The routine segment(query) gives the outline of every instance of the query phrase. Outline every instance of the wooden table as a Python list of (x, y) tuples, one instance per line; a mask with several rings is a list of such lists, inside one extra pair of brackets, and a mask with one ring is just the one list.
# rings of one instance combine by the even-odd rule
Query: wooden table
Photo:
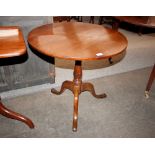
[[(0, 59), (10, 58), (20, 56), (24, 54), (26, 54), (26, 48), (22, 33), (19, 27), (13, 26), (6, 27), (2, 26), (0, 26)], [(34, 125), (32, 121), (28, 118), (7, 108), (2, 104), (1, 99), (0, 100), (0, 114), (6, 117), (17, 120), (21, 121), (27, 124), (30, 128), (34, 128)]]
[(142, 32), (143, 27), (151, 28), (155, 28), (155, 17), (151, 16), (114, 16), (115, 21), (113, 25), (113, 29), (116, 29), (117, 30), (121, 22), (124, 22), (135, 25), (140, 27), (139, 32), (140, 36), (141, 34), (141, 30)]
[(99, 98), (105, 98), (106, 94), (105, 93), (98, 95), (95, 93), (94, 86), (90, 83), (82, 81), (82, 60), (98, 60), (102, 59), (109, 58), (122, 52), (126, 50), (127, 46), (127, 39), (120, 33), (116, 31), (109, 29), (103, 27), (99, 25), (77, 22), (63, 22), (61, 23), (57, 23), (45, 25), (36, 28), (31, 31), (28, 36), (28, 41), (30, 46), (39, 52), (48, 56), (53, 57), (71, 60), (75, 60), (74, 77), (73, 81), (64, 81), (61, 87), (60, 91), (53, 89), (50, 91), (53, 93), (59, 95), (63, 93), (65, 89), (69, 89), (74, 95), (74, 102), (73, 125), (73, 131), (77, 131), (78, 111), (78, 104), (80, 92), (81, 93), (85, 91), (89, 91), (94, 97)]

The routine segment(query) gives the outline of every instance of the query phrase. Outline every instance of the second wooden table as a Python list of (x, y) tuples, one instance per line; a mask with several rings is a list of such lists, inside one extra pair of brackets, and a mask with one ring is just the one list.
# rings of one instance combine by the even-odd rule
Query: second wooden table
[[(20, 59), (20, 55), (21, 56), (25, 54), (26, 54), (26, 47), (24, 39), (22, 32), (19, 27), (15, 26), (0, 26), (0, 60), (5, 59), (17, 57)], [(7, 108), (2, 103), (0, 97), (0, 114), (6, 117), (17, 120), (21, 121), (28, 125), (30, 128), (34, 128), (34, 125), (32, 121), (28, 118)]]

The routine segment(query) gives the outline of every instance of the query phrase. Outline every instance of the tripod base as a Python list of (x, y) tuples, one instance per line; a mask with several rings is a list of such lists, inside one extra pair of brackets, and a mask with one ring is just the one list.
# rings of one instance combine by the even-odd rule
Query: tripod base
[(79, 96), (82, 92), (87, 91), (89, 91), (94, 97), (99, 98), (105, 98), (107, 95), (105, 93), (98, 95), (96, 94), (93, 84), (89, 83), (83, 83), (82, 80), (82, 72), (81, 61), (75, 61), (74, 73), (74, 77), (73, 81), (64, 81), (61, 87), (60, 91), (54, 90), (56, 89), (51, 89), (51, 92), (54, 94), (59, 95), (63, 93), (66, 89), (69, 89), (74, 95), (74, 104), (73, 121), (73, 125), (72, 129), (73, 131), (77, 131), (78, 117), (78, 106)]

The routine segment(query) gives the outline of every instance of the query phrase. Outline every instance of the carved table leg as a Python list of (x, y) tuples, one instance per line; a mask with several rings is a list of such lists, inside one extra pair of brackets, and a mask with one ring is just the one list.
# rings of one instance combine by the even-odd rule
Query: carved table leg
[(74, 132), (77, 131), (78, 117), (78, 108), (79, 94), (79, 88), (78, 88), (74, 90), (74, 106), (73, 119), (73, 124), (72, 129)]
[(30, 128), (34, 128), (34, 125), (32, 121), (28, 118), (18, 113), (12, 111), (4, 106), (1, 102), (1, 97), (0, 99), (0, 114), (8, 118), (9, 118), (21, 121), (28, 125)]
[(147, 84), (145, 92), (145, 97), (148, 98), (149, 98), (149, 91), (155, 78), (155, 64), (152, 70)]
[(77, 131), (78, 121), (78, 107), (79, 97), (80, 93), (84, 91), (88, 91), (91, 92), (92, 95), (97, 98), (105, 98), (106, 96), (106, 94), (102, 94), (98, 95), (95, 93), (94, 86), (90, 83), (83, 83), (82, 80), (82, 66), (81, 61), (75, 61), (74, 74), (73, 72), (74, 77), (73, 81), (64, 81), (61, 87), (60, 91), (58, 91), (54, 89), (51, 90), (51, 92), (58, 95), (62, 94), (65, 90), (66, 89), (68, 89), (73, 92), (74, 96), (74, 104), (73, 121), (73, 125), (72, 129), (73, 131)]
[(74, 86), (72, 81), (64, 81), (61, 87), (60, 91), (55, 90), (57, 89), (52, 88), (51, 91), (53, 94), (59, 95), (63, 93), (66, 89), (68, 89), (72, 91), (73, 91), (73, 88)]
[(85, 91), (89, 91), (94, 97), (99, 98), (104, 98), (108, 96), (104, 93), (99, 95), (98, 96), (95, 92), (94, 87), (91, 83), (82, 83), (82, 87), (81, 91), (84, 92)]
[(77, 131), (78, 117), (78, 106), (79, 96), (81, 92), (82, 78), (82, 72), (81, 61), (75, 61), (74, 74), (73, 72), (74, 76), (73, 82), (74, 84), (73, 92), (74, 94), (74, 106), (73, 121), (73, 125), (72, 129), (74, 132)]

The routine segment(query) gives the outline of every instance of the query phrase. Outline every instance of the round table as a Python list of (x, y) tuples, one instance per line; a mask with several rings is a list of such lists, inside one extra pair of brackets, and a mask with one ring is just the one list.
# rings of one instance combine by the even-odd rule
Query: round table
[(107, 58), (111, 58), (113, 56), (125, 51), (127, 47), (127, 40), (125, 36), (118, 32), (111, 29), (105, 28), (102, 26), (94, 24), (83, 23), (79, 22), (63, 22), (61, 23), (57, 23), (44, 25), (36, 28), (31, 31), (28, 36), (28, 41), (31, 48), (33, 48), (39, 52), (48, 56), (53, 57), (70, 60), (75, 60), (74, 75), (73, 81), (64, 81), (61, 87), (60, 91), (53, 89), (50, 91), (53, 93), (59, 95), (64, 92), (65, 89), (68, 89), (73, 92), (74, 96), (74, 103), (73, 124), (73, 128), (72, 126), (73, 131), (77, 131), (78, 113), (78, 106), (79, 96), (81, 92), (85, 91), (89, 91), (94, 97), (99, 98), (105, 98), (106, 94), (105, 93), (98, 95), (95, 92), (94, 87), (91, 83), (83, 82), (82, 79), (82, 60), (98, 60)]
[[(0, 26), (0, 59), (12, 58), (13, 57), (21, 56), (25, 54), (26, 54), (26, 48), (22, 32), (19, 27), (15, 26)], [(34, 128), (34, 125), (32, 121), (28, 118), (7, 108), (3, 105), (0, 97), (0, 114), (6, 117), (17, 120), (21, 121), (27, 124), (30, 128)]]

